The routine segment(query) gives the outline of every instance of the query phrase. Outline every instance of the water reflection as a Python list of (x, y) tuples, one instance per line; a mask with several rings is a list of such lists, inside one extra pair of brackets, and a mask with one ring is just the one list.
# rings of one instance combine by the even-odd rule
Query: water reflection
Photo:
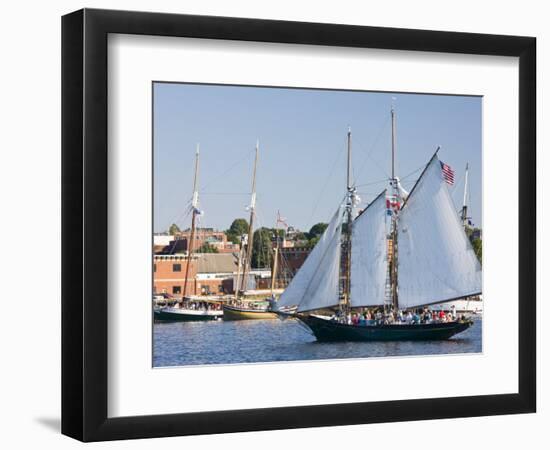
[(193, 322), (157, 323), (153, 324), (153, 363), (154, 367), (216, 364), (334, 359), (419, 355), (427, 355), (481, 352), (482, 319), (477, 317), (473, 326), (464, 332), (446, 341), (411, 342), (353, 342), (319, 343), (297, 320), (268, 320)]

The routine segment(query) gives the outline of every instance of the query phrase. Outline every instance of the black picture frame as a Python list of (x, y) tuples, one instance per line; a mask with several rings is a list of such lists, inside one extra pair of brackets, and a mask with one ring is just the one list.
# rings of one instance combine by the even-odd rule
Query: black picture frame
[[(83, 441), (92, 441), (342, 425), (536, 412), (536, 38), (529, 37), (463, 33), (235, 18), (84, 9), (62, 17), (62, 433)], [(495, 395), (339, 404), (108, 418), (107, 335), (108, 212), (107, 151), (107, 37), (109, 33), (183, 37), (299, 44), (490, 55), (514, 56), (519, 58), (519, 289), (519, 380), (518, 393)]]

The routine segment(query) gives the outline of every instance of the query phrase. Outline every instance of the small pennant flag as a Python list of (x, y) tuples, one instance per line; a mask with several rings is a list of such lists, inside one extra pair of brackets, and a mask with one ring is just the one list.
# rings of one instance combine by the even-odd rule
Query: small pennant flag
[(449, 185), (453, 185), (454, 183), (454, 170), (448, 165), (440, 161), (441, 166), (442, 170), (442, 174), (444, 179)]
[(399, 211), (400, 207), (401, 207), (399, 199), (395, 196), (387, 196), (386, 199), (386, 206), (388, 214), (388, 215), (392, 215), (395, 212)]
[(276, 225), (279, 226), (277, 225), (281, 224), (288, 228), (288, 226), (286, 222), (286, 219), (281, 216), (279, 211), (277, 211), (277, 216)]

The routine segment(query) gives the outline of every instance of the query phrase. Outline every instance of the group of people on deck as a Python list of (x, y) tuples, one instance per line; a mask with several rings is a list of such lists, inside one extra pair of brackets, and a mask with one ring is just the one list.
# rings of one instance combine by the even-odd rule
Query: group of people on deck
[(193, 302), (188, 302), (184, 303), (184, 307), (185, 307), (192, 310), (202, 311), (206, 311), (221, 310), (222, 308), (221, 304), (217, 303), (213, 303), (201, 301), (191, 301)]
[(385, 311), (381, 308), (372, 309), (367, 309), (362, 312), (354, 312), (347, 314), (347, 316), (341, 316), (335, 315), (332, 319), (352, 325), (361, 326), (386, 325), (392, 324), (399, 325), (405, 325), (455, 322), (458, 318), (454, 304), (449, 312), (430, 310), (427, 308), (404, 311), (403, 310), (393, 311), (395, 310)]

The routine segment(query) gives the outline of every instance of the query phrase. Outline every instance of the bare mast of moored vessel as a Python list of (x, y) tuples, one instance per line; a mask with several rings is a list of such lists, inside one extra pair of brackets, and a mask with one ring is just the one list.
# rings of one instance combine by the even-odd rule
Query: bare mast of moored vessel
[(192, 212), (190, 236), (187, 245), (187, 255), (186, 266), (182, 299), (182, 303), (184, 302), (186, 297), (188, 284), (189, 270), (191, 264), (194, 242), (196, 227), (196, 219), (198, 212), (198, 184), (199, 162), (199, 157), (200, 147), (197, 143), (195, 162), (195, 165), (193, 187), (193, 195), (191, 208)]
[(190, 302), (188, 297), (189, 287), (189, 282), (194, 283), (195, 279), (189, 280), (190, 268), (193, 262), (193, 254), (197, 224), (197, 219), (202, 213), (199, 209), (199, 190), (198, 186), (199, 172), (199, 144), (197, 144), (195, 156), (195, 161), (193, 183), (193, 195), (191, 205), (191, 226), (187, 243), (187, 253), (185, 259), (186, 265), (184, 274), (182, 298), (180, 299), (175, 307), (166, 307), (154, 310), (154, 319), (162, 321), (193, 321), (216, 320), (220, 318), (223, 314), (220, 308), (219, 302), (204, 299)]
[(250, 215), (248, 231), (239, 255), (237, 278), (234, 301), (223, 306), (224, 320), (274, 319), (278, 316), (270, 310), (268, 302), (250, 298), (248, 300), (245, 294), (247, 290), (250, 276), (252, 260), (254, 229), (254, 224), (256, 217), (256, 192), (257, 166), (259, 154), (259, 140), (256, 145), (252, 182), (251, 201), (249, 207)]
[(237, 297), (239, 297), (239, 292), (243, 296), (248, 286), (248, 279), (251, 266), (252, 251), (253, 245), (253, 229), (255, 216), (256, 200), (256, 177), (259, 148), (259, 140), (256, 144), (254, 165), (252, 181), (251, 200), (249, 208), (250, 213), (248, 233), (246, 244), (246, 250), (243, 269), (243, 274), (239, 291), (237, 292)]

